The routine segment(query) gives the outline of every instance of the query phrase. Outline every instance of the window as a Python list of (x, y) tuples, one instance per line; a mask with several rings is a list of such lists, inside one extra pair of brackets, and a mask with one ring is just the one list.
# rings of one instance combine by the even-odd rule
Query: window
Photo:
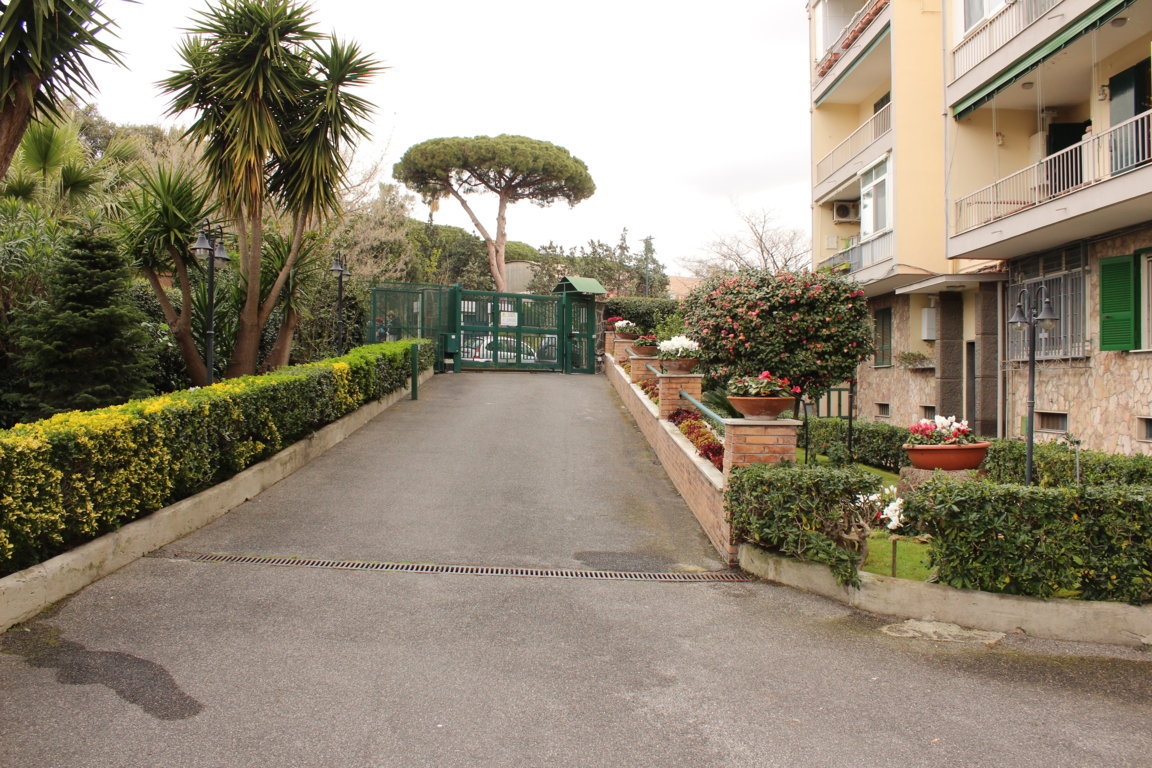
[(892, 308), (883, 308), (875, 310), (875, 343), (874, 366), (892, 366)]
[(926, 406), (921, 406), (921, 410), (922, 418), (925, 419), (934, 420), (936, 416), (936, 406), (924, 405)]
[(1144, 441), (1152, 441), (1152, 418), (1138, 418), (1138, 426), (1137, 439)]
[(1148, 312), (1148, 301), (1152, 294), (1152, 249), (1143, 249), (1133, 254), (1101, 259), (1099, 268), (1100, 298), (1100, 324), (1099, 329), (1101, 350), (1130, 350), (1145, 347), (1152, 343), (1152, 312)]
[(1064, 433), (1068, 431), (1068, 418), (1066, 413), (1044, 412), (1037, 411), (1035, 414), (1036, 420), (1036, 427), (1038, 431)]
[(889, 403), (876, 403), (877, 413), (877, 417), (890, 417), (891, 414), (890, 405)]
[[(1031, 296), (1035, 297), (1038, 287), (1042, 286), (1059, 318), (1055, 328), (1048, 330), (1037, 328), (1036, 357), (1040, 359), (1083, 357), (1087, 355), (1085, 308), (1085, 273), (1086, 257), (1083, 243), (1013, 262), (1009, 269), (1008, 301), (1007, 314), (1011, 315), (1022, 289), (1028, 289)], [(1023, 361), (1028, 360), (1028, 333), (1026, 327), (1018, 327), (1008, 324), (1008, 360)]]
[(887, 157), (881, 162), (862, 172), (859, 177), (861, 190), (860, 207), (860, 235), (863, 239), (889, 228), (888, 183), (887, 174), (888, 166)]
[(964, 0), (964, 27), (966, 31), (971, 29), (1005, 4), (1004, 0)]

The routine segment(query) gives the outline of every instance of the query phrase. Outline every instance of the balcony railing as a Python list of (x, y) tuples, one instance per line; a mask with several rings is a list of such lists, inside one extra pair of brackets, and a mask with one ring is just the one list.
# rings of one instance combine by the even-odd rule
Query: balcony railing
[(845, 51), (849, 49), (888, 4), (890, 0), (868, 0), (846, 25), (837, 39), (815, 63), (815, 70), (818, 78), (822, 77), (829, 72)]
[(891, 257), (894, 240), (892, 231), (888, 231), (860, 243), (858, 237), (850, 238), (849, 247), (820, 262), (817, 268), (830, 267), (837, 267), (845, 264), (849, 265), (849, 273), (854, 273), (868, 266), (885, 260)]
[(817, 163), (816, 171), (817, 183), (822, 182), (865, 150), (881, 137), (891, 130), (891, 104), (887, 104)]
[(1002, 10), (983, 22), (958, 45), (953, 50), (953, 78), (959, 78), (1004, 45), (1057, 4), (1061, 0), (1016, 0), (1004, 6)]
[(957, 200), (953, 233), (958, 234), (1041, 204), (1149, 163), (1152, 159), (1152, 110), (1128, 120), (1104, 132), (1047, 157), (1041, 161), (978, 191)]

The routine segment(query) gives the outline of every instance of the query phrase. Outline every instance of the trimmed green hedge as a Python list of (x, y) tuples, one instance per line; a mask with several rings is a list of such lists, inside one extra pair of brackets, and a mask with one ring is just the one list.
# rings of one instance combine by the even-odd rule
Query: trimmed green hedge
[[(910, 465), (907, 455), (900, 447), (907, 442), (909, 433), (907, 428), (876, 421), (853, 421), (853, 452), (855, 461), (897, 473), (901, 467)], [(808, 418), (806, 427), (801, 427), (798, 432), (798, 446), (804, 446), (804, 429), (808, 430), (809, 450), (815, 453), (827, 455), (832, 445), (839, 444), (847, 446), (847, 420), (838, 418)]]
[[(94, 411), (64, 413), (39, 422), (18, 425), (0, 433), (0, 575), (28, 567), (222, 481), (365, 404), (404, 387), (411, 369), (408, 340), (361, 347), (340, 358), (283, 369), (269, 374), (227, 380), (203, 389), (187, 390)], [(422, 344), (421, 369), (431, 367), (435, 345)]]
[(678, 300), (661, 298), (627, 297), (617, 297), (604, 300), (604, 317), (622, 317), (635, 323), (642, 329), (650, 331), (655, 329), (665, 317), (682, 312), (682, 305)]
[(734, 468), (724, 497), (735, 536), (796, 558), (827, 564), (839, 583), (859, 587), (858, 565), (863, 558), (869, 528), (868, 511), (858, 502), (857, 497), (877, 492), (881, 484), (876, 476), (853, 469), (790, 464), (774, 465), (761, 464)]
[[(1098, 451), (1082, 449), (1080, 453), (1081, 482), (1077, 483), (1076, 466), (1076, 454), (1073, 447), (1063, 442), (1043, 442), (1034, 444), (1033, 460), (1035, 484), (1046, 487), (1085, 485), (1152, 485), (1152, 456), (1142, 454), (1132, 455), (1112, 454)], [(990, 481), (1006, 483), (1023, 483), (1025, 475), (1025, 443), (1021, 441), (997, 440), (990, 446), (988, 455), (982, 465)]]
[(976, 481), (962, 482), (936, 477), (905, 498), (904, 513), (911, 523), (932, 536), (929, 546), (931, 564), (938, 569), (938, 581), (955, 587), (1047, 598), (1062, 591), (1079, 592), (1082, 599), (1120, 601), (1138, 604), (1152, 600), (1152, 486), (1097, 486), (1044, 488)]

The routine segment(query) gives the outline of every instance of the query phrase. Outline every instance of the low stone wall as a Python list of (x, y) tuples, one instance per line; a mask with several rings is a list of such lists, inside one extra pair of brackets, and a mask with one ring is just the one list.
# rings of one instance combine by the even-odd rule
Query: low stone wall
[(1049, 600), (958, 589), (944, 585), (912, 581), (862, 572), (860, 589), (838, 585), (827, 566), (778, 555), (746, 542), (739, 547), (739, 564), (742, 569), (759, 577), (814, 593), (871, 613), (955, 624), (966, 627), (1007, 633), (1020, 631), (1030, 636), (1050, 639), (1123, 645), (1152, 648), (1152, 606), (1133, 606), (1125, 604), (1054, 599)]
[(721, 557), (730, 565), (737, 562), (737, 548), (733, 541), (724, 503), (724, 476), (711, 463), (698, 456), (694, 447), (672, 424), (659, 418), (659, 408), (636, 386), (629, 381), (628, 377), (610, 356), (606, 361), (605, 370), (607, 377), (662, 464), (669, 477)]
[[(37, 614), (51, 605), (144, 556), (206, 525), (280, 481), (346, 438), (398, 401), (410, 396), (410, 390), (405, 388), (362, 407), (274, 455), (219, 484), (128, 524), (117, 530), (39, 564), (0, 579), (0, 632)], [(421, 383), (431, 378), (434, 372), (429, 368), (418, 378)]]

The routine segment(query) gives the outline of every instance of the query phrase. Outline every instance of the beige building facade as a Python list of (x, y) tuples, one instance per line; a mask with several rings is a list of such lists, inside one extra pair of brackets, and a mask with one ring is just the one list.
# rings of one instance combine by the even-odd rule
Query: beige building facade
[(1028, 341), (1009, 321), (1019, 302), (1025, 312), (1048, 301), (1060, 320), (1037, 335), (1036, 430), (1041, 439), (1072, 433), (1088, 447), (1119, 452), (1152, 452), (1152, 6), (1152, 0), (813, 0), (809, 4), (812, 50), (813, 240), (816, 266), (840, 266), (863, 284), (877, 325), (878, 353), (858, 371), (857, 416), (905, 425), (932, 414), (965, 416), (985, 435), (1020, 436), (1026, 427)]

